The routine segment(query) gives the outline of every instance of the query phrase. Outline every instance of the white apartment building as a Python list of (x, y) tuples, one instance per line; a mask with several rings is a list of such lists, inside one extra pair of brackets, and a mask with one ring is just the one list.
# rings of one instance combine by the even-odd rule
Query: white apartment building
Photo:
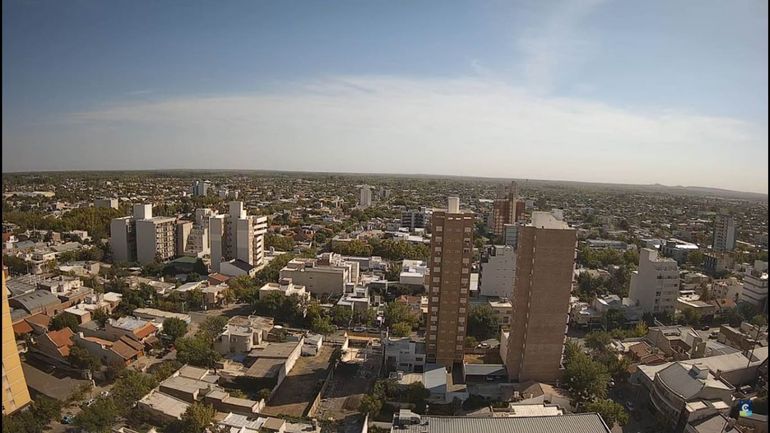
[(119, 205), (118, 199), (114, 198), (106, 198), (102, 199), (96, 199), (94, 202), (94, 207), (99, 208), (109, 208), (118, 209)]
[(516, 257), (514, 247), (505, 245), (496, 245), (488, 247), (482, 254), (480, 268), (479, 283), (480, 295), (490, 297), (495, 297), (509, 299), (513, 297), (513, 288), (515, 279)]
[(762, 307), (768, 295), (768, 273), (764, 272), (759, 275), (745, 274), (743, 281), (743, 288), (740, 294), (739, 299), (740, 302), (746, 302), (756, 306)]
[(371, 187), (367, 185), (363, 185), (360, 190), (359, 207), (364, 208), (370, 207), (372, 204), (372, 194)]
[(220, 263), (224, 261), (239, 260), (258, 268), (264, 261), (264, 238), (267, 228), (267, 217), (247, 216), (243, 206), (243, 202), (233, 200), (229, 205), (229, 213), (225, 215), (214, 215), (209, 218), (209, 222), (211, 265), (213, 271), (220, 272)]
[(633, 273), (631, 277), (629, 297), (635, 306), (639, 307), (642, 312), (654, 313), (661, 313), (665, 311), (674, 312), (679, 294), (679, 272), (677, 263), (674, 259), (659, 257), (658, 251), (645, 248), (640, 251), (640, 261), (638, 270)]
[(725, 213), (721, 213), (716, 216), (714, 226), (713, 247), (714, 251), (719, 252), (731, 251), (734, 250), (736, 241), (736, 222), (734, 216)]
[(114, 263), (129, 262), (134, 262), (136, 259), (136, 221), (133, 216), (111, 219), (110, 228), (110, 244), (113, 256)]
[(137, 261), (142, 264), (152, 263), (157, 257), (162, 261), (170, 260), (176, 255), (176, 217), (151, 217), (150, 218), (142, 219), (136, 221), (136, 233)]
[(418, 285), (426, 285), (426, 276), (428, 273), (428, 265), (426, 261), (418, 260), (404, 259), (402, 262), (402, 268), (399, 277), (399, 284)]
[(290, 278), (281, 278), (278, 283), (268, 282), (259, 289), (258, 293), (259, 299), (271, 293), (279, 293), (285, 296), (297, 295), (301, 299), (308, 301), (310, 300), (310, 293), (307, 292), (305, 286), (293, 284), (292, 279)]
[(426, 351), (425, 343), (412, 340), (408, 338), (391, 338), (385, 340), (383, 344), (385, 368), (392, 371), (401, 371), (405, 373), (423, 373), (426, 361)]
[(342, 295), (345, 291), (346, 284), (358, 282), (359, 274), (358, 263), (345, 261), (334, 255), (330, 261), (325, 261), (321, 259), (304, 259), (296, 258), (290, 261), (280, 272), (280, 279), (289, 278), (296, 284), (305, 286), (308, 291), (316, 295), (327, 294), (335, 294)]

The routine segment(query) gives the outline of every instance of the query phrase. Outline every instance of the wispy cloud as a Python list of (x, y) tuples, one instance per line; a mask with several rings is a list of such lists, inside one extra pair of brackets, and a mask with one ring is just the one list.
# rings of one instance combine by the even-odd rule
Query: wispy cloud
[(516, 42), (517, 47), (524, 55), (522, 62), (523, 73), (529, 88), (533, 91), (541, 93), (548, 93), (556, 83), (560, 71), (565, 70), (579, 62), (584, 61), (591, 49), (593, 42), (583, 33), (579, 31), (579, 27), (587, 17), (608, 0), (564, 0), (553, 4), (553, 8), (550, 13), (546, 15), (544, 20), (517, 35)]
[(188, 97), (151, 102), (120, 104), (69, 116), (69, 125), (37, 140), (77, 143), (72, 146), (100, 146), (110, 152), (93, 155), (92, 166), (134, 163), (138, 159), (155, 166), (259, 168), (454, 174), (643, 183), (662, 183), (726, 187), (750, 191), (767, 192), (767, 128), (735, 119), (671, 111), (656, 113), (623, 109), (583, 99), (547, 97), (497, 81), (473, 78), (439, 80), (381, 76), (377, 77), (336, 77), (260, 94), (226, 97)]

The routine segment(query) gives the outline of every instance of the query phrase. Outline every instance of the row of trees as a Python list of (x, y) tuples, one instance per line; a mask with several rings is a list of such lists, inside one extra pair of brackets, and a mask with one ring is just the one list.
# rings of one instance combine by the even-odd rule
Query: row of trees
[(624, 265), (631, 268), (635, 268), (639, 262), (639, 255), (637, 251), (629, 250), (623, 252), (614, 249), (606, 248), (595, 249), (584, 246), (578, 251), (577, 260), (578, 264), (591, 269), (606, 268), (611, 265)]
[(402, 240), (390, 239), (381, 240), (376, 238), (372, 238), (367, 241), (357, 239), (345, 242), (332, 242), (331, 249), (335, 253), (352, 256), (379, 256), (389, 260), (401, 260), (405, 259), (424, 260), (428, 259), (430, 252), (429, 246), (425, 244), (415, 243)]
[(63, 214), (60, 219), (41, 212), (29, 212), (13, 211), (3, 212), (3, 220), (18, 225), (21, 231), (25, 231), (30, 229), (59, 231), (85, 230), (96, 240), (109, 237), (110, 231), (109, 227), (111, 219), (125, 215), (123, 211), (117, 209), (88, 207), (89, 208), (77, 208)]
[(371, 417), (376, 417), (384, 407), (386, 401), (393, 401), (407, 403), (413, 405), (413, 410), (417, 413), (424, 414), (426, 409), (426, 402), (431, 393), (419, 382), (404, 386), (392, 380), (378, 380), (374, 385), (372, 393), (363, 396), (358, 411)]

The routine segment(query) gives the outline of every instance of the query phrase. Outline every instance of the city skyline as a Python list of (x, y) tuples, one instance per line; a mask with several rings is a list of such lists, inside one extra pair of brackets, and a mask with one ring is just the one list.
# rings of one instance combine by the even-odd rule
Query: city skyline
[[(201, 168), (257, 169), (508, 177), (610, 183), (684, 185), (767, 193), (767, 6), (758, 1), (729, 5), (706, 1), (697, 10), (665, 2), (626, 3), (609, 1), (565, 2), (543, 4), (490, 2), (479, 5), (457, 2), (438, 10), (429, 2), (418, 5), (334, 2), (327, 7), (254, 2), (186, 7), (174, 3), (128, 7), (113, 2), (69, 4), (12, 2), (4, 3), (3, 82), (3, 171), (98, 170)], [(715, 22), (725, 31), (712, 36)]]

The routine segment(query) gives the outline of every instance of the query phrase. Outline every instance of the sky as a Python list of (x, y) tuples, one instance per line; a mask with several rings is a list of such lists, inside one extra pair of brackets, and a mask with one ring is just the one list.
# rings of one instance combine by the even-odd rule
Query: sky
[(206, 169), (249, 169), (371, 173), (408, 173), (713, 187), (768, 193), (768, 6), (766, 0), (697, 0), (367, 1), (238, 1), (2, 0), (2, 172), (75, 170)]

